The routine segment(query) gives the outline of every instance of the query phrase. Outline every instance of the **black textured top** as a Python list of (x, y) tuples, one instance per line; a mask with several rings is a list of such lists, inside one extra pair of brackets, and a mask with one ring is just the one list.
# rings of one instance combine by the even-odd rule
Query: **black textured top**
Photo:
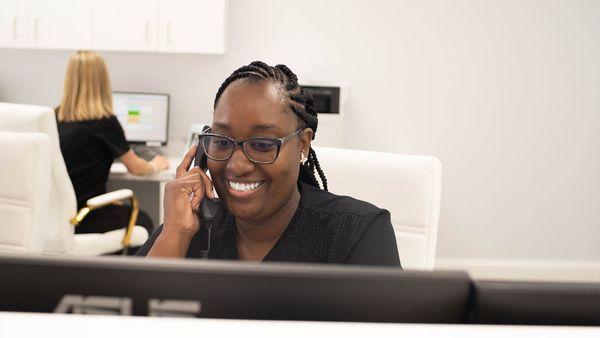
[[(263, 261), (350, 264), (384, 266), (400, 266), (394, 231), (390, 219), (390, 213), (369, 203), (345, 196), (339, 196), (306, 184), (300, 184), (301, 198), (299, 206), (286, 229)], [(225, 210), (221, 221), (211, 232), (208, 259), (238, 259), (235, 237), (236, 233), (235, 218)], [(207, 248), (208, 231), (202, 228), (192, 239), (187, 255), (188, 258), (202, 258)], [(136, 254), (146, 256), (162, 229), (161, 225)]]
[(87, 199), (106, 193), (106, 185), (110, 169), (114, 159), (119, 157), (129, 150), (129, 145), (126, 140), (124, 132), (115, 115), (108, 118), (93, 120), (73, 122), (57, 122), (61, 150), (68, 172), (76, 193), (78, 208), (85, 206)]

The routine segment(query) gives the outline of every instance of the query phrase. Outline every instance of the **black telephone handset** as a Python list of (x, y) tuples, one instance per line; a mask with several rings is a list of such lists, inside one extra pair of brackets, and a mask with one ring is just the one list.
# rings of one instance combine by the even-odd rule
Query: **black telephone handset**
[[(221, 214), (222, 208), (220, 201), (211, 199), (204, 195), (197, 212), (197, 216), (199, 217), (201, 224), (201, 231), (205, 228), (207, 241), (205, 245), (206, 249), (200, 252), (201, 257), (205, 258), (208, 257), (208, 253), (210, 248), (210, 239), (213, 226), (215, 226), (218, 221)], [(198, 166), (205, 172), (207, 168), (207, 158), (202, 145), (198, 144), (194, 160), (194, 166)]]
[[(198, 213), (201, 219), (203, 225), (206, 224), (210, 224), (209, 226), (214, 225), (210, 222), (214, 221), (220, 210), (220, 204), (216, 201), (212, 200), (205, 196), (202, 200), (199, 208)], [(205, 172), (207, 168), (207, 158), (202, 146), (199, 143), (196, 153), (194, 161), (194, 165), (200, 167)]]

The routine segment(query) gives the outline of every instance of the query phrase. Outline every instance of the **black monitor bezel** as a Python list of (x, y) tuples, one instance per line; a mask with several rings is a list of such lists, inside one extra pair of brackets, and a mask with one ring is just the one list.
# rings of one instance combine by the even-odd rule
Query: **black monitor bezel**
[[(143, 308), (147, 297), (158, 298), (199, 300), (208, 302), (210, 310), (198, 317), (211, 318), (380, 322), (462, 323), (466, 314), (470, 289), (470, 280), (465, 272), (445, 272), (403, 271), (397, 268), (295, 263), (250, 263), (234, 261), (151, 259), (121, 257), (85, 258), (0, 255), (0, 266), (8, 276), (0, 281), (0, 296), (4, 293), (5, 302), (0, 305), (0, 311), (51, 312), (59, 294), (81, 294), (87, 296), (107, 296), (115, 293), (119, 297), (131, 297), (134, 304), (133, 315), (144, 315)], [(241, 285), (241, 290), (236, 286), (227, 297), (219, 296), (219, 301), (226, 307), (234, 297), (240, 308), (223, 311), (215, 308), (215, 303), (205, 292), (217, 292), (223, 290), (222, 286), (199, 289), (194, 285), (217, 281), (221, 285)], [(272, 312), (274, 307), (288, 306), (285, 312)], [(414, 291), (424, 288), (430, 291), (419, 297)], [(285, 298), (272, 299), (273, 289), (276, 295), (286, 294)], [(301, 310), (289, 306), (301, 301)], [(304, 311), (307, 302), (316, 311)], [(377, 307), (394, 311), (372, 312)], [(249, 313), (248, 297), (252, 299), (252, 309)], [(313, 295), (312, 299), (302, 296), (307, 292)], [(150, 286), (144, 284), (150, 276), (152, 281)], [(179, 286), (174, 291), (164, 285)], [(293, 294), (300, 288), (308, 288), (298, 294)], [(306, 281), (317, 288), (311, 290)], [(330, 313), (330, 306), (339, 310)], [(249, 288), (255, 292), (249, 294), (245, 288)], [(111, 293), (107, 293), (107, 285), (110, 285)], [(108, 271), (116, 271), (111, 277)], [(318, 298), (326, 294), (328, 299)], [(133, 286), (124, 288), (123, 283)], [(267, 280), (270, 285), (262, 287)], [(450, 314), (446, 309), (455, 309)], [(324, 305), (316, 309), (315, 304)]]

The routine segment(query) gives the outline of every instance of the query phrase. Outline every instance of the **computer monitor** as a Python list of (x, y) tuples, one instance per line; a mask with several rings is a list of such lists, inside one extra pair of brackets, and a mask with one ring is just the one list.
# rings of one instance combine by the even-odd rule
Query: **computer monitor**
[(469, 301), (470, 281), (465, 272), (421, 272), (405, 271), (395, 268), (346, 266), (326, 264), (248, 263), (233, 261), (191, 260), (161, 260), (136, 257), (69, 258), (9, 255), (0, 255), (0, 311), (80, 313), (104, 313), (159, 316), (172, 315), (213, 318), (376, 322), (459, 323), (464, 322)]
[(476, 324), (510, 324), (533, 325), (600, 325), (600, 283), (571, 283), (520, 281), (474, 281), (473, 286), (473, 299), (469, 322)]
[(128, 142), (136, 144), (157, 145), (163, 145), (167, 144), (168, 134), (169, 95), (165, 94), (126, 92), (113, 92), (113, 106), (115, 114), (124, 129), (126, 138)]

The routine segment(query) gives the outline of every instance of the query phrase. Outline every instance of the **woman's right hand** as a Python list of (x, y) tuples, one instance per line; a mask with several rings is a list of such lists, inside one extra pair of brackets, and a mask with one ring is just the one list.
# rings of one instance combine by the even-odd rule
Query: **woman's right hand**
[(176, 170), (176, 178), (165, 186), (164, 203), (164, 229), (176, 229), (181, 232), (186, 233), (192, 236), (198, 231), (200, 225), (196, 213), (203, 198), (207, 196), (214, 199), (212, 183), (206, 174), (198, 167), (194, 167), (189, 169), (193, 161), (196, 151), (196, 146), (192, 146), (185, 156)]
[(154, 163), (156, 169), (159, 171), (165, 170), (169, 168), (169, 163), (167, 159), (164, 155), (159, 155), (156, 155), (150, 162)]
[(185, 156), (176, 170), (176, 178), (165, 186), (164, 199), (164, 222), (162, 231), (148, 255), (158, 257), (184, 257), (187, 251), (191, 239), (198, 231), (201, 225), (196, 213), (204, 196), (214, 199), (213, 190), (213, 184), (205, 173), (198, 167), (194, 167), (189, 169), (196, 153), (196, 146), (192, 146)]

